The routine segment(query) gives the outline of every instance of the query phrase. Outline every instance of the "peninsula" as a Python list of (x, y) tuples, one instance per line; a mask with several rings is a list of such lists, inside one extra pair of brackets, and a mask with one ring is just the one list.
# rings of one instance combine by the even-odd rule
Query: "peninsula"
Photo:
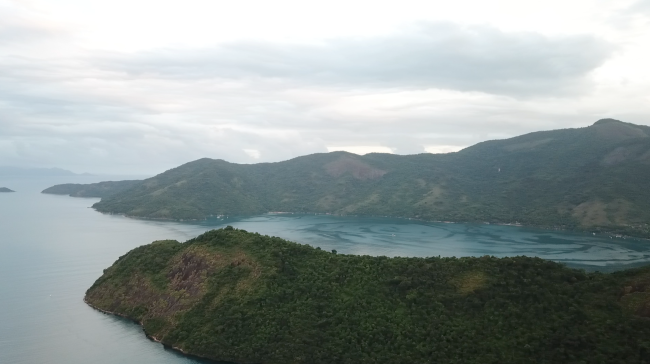
[(49, 194), (68, 195), (74, 197), (95, 197), (104, 198), (125, 190), (132, 187), (141, 182), (140, 180), (124, 180), (122, 181), (109, 181), (87, 184), (72, 184), (72, 183), (56, 185), (44, 190), (40, 193)]
[(4, 187), (0, 187), (0, 193), (5, 192), (16, 192), (8, 188)]
[(208, 232), (183, 244), (176, 241), (158, 241), (135, 249), (118, 259), (87, 291), (85, 301), (96, 309), (130, 318), (141, 323), (147, 335), (182, 352), (216, 360), (238, 363), (284, 364), (289, 363), (321, 364), (410, 363), (643, 363), (650, 354), (650, 267), (607, 274), (587, 273), (537, 258), (520, 257), (502, 258), (396, 258), (344, 255), (228, 227)]

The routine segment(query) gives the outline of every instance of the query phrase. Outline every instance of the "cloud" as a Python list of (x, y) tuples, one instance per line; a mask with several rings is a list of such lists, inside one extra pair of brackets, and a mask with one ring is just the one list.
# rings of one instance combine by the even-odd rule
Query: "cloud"
[(255, 159), (259, 159), (261, 155), (260, 151), (255, 149), (243, 149), (244, 152), (252, 158)]
[(390, 148), (382, 146), (362, 146), (356, 145), (358, 146), (331, 146), (333, 147), (328, 146), (327, 149), (328, 152), (340, 151), (344, 151), (360, 155), (364, 155), (370, 153), (393, 153), (393, 150)]
[(396, 34), (363, 38), (333, 39), (316, 44), (292, 44), (245, 41), (227, 43), (210, 49), (181, 51), (175, 50), (149, 52), (127, 57), (115, 57), (98, 61), (106, 67), (126, 72), (134, 77), (247, 79), (261, 78), (287, 82), (286, 88), (298, 85), (316, 85), (345, 88), (387, 88), (420, 89), (434, 88), (467, 91), (475, 91), (520, 97), (578, 94), (588, 92), (590, 85), (589, 74), (612, 56), (615, 46), (593, 36), (581, 35), (551, 37), (535, 33), (517, 32), (504, 32), (492, 27), (484, 26), (465, 27), (447, 23), (420, 23)]
[(436, 145), (432, 146), (427, 146), (425, 149), (427, 153), (431, 153), (435, 154), (444, 153), (456, 152), (463, 149), (464, 147), (465, 146), (447, 145)]
[(627, 9), (626, 11), (631, 14), (642, 14), (648, 16), (650, 16), (650, 0), (641, 0), (636, 2), (628, 8)]
[(6, 46), (9, 45), (16, 45), (20, 46), (26, 43), (49, 41), (61, 38), (69, 34), (69, 30), (59, 25), (34, 15), (35, 14), (13, 7), (3, 6), (0, 2), (0, 45)]
[(219, 158), (238, 163), (272, 162), (338, 148), (359, 152), (377, 151), (403, 154), (450, 150), (488, 139), (508, 137), (537, 130), (584, 126), (606, 116), (633, 122), (648, 120), (647, 84), (639, 77), (624, 88), (617, 83), (591, 87), (591, 72), (610, 57), (615, 47), (591, 35), (552, 36), (522, 32), (509, 32), (486, 26), (464, 26), (445, 23), (420, 23), (391, 34), (323, 40), (305, 43), (237, 41), (200, 49), (178, 47), (129, 53), (100, 51), (76, 46), (78, 34), (34, 16), (8, 11), (0, 7), (0, 23), (7, 32), (0, 36), (0, 164), (63, 168), (90, 173), (155, 173), (201, 157)]

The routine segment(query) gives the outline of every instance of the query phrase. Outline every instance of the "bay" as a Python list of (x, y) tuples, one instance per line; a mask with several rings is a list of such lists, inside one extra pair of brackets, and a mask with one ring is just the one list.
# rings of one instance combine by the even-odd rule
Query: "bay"
[(84, 292), (117, 258), (135, 247), (161, 239), (187, 240), (211, 229), (228, 225), (344, 253), (395, 256), (508, 256), (523, 255), (536, 256), (591, 270), (607, 271), (645, 264), (650, 261), (650, 242), (638, 239), (620, 239), (607, 236), (494, 225), (428, 223), (405, 219), (282, 214), (241, 217), (226, 217), (194, 222), (179, 222), (144, 220), (101, 214), (89, 208), (97, 199), (84, 199), (40, 194), (41, 190), (54, 184), (67, 182), (88, 183), (109, 179), (104, 175), (39, 179), (0, 178), (0, 184), (19, 192), (0, 194), (0, 363), (52, 363), (56, 364), (107, 363), (198, 363), (202, 361), (177, 354), (146, 338), (139, 326), (127, 320), (97, 312), (83, 303)]

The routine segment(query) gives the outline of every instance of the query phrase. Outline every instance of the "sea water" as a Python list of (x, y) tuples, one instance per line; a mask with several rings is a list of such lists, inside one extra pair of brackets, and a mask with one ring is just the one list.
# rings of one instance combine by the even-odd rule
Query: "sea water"
[(537, 256), (592, 270), (611, 270), (644, 264), (650, 262), (650, 242), (637, 239), (618, 239), (603, 235), (549, 231), (519, 227), (491, 225), (429, 223), (414, 220), (371, 217), (342, 217), (323, 215), (270, 214), (244, 217), (224, 217), (195, 222), (171, 222), (135, 219), (98, 213), (89, 207), (100, 199), (78, 198), (40, 194), (41, 190), (54, 184), (68, 182), (87, 183), (109, 179), (105, 177), (67, 177), (32, 180), (0, 178), (0, 185), (18, 191), (14, 193), (0, 193), (0, 363), (59, 364), (103, 363), (198, 363), (202, 361), (178, 354), (146, 338), (138, 325), (127, 320), (98, 312), (84, 304), (83, 297), (86, 289), (119, 257), (135, 247), (160, 239), (173, 239), (184, 241), (211, 229), (229, 225), (252, 232), (276, 236), (328, 250), (336, 249), (339, 253), (396, 256), (511, 256), (522, 255)]

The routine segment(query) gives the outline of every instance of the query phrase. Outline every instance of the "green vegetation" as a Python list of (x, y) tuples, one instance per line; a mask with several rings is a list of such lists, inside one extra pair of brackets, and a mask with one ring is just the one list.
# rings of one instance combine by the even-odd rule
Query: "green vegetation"
[(140, 180), (124, 180), (122, 181), (110, 181), (88, 184), (61, 184), (50, 187), (42, 191), (41, 193), (49, 194), (68, 195), (74, 197), (97, 197), (104, 198), (126, 190), (140, 183)]
[(214, 359), (240, 363), (286, 364), (293, 363), (397, 363), (650, 363), (650, 267), (608, 274), (587, 273), (537, 258), (519, 257), (497, 259), (489, 256), (477, 258), (395, 258), (343, 255), (229, 227), (208, 232), (183, 244), (173, 241), (160, 241), (137, 248), (119, 258), (87, 292), (86, 301), (97, 308), (126, 316), (141, 322), (147, 334), (188, 353)]
[(8, 188), (4, 187), (0, 187), (0, 193), (5, 192), (16, 192)]
[(438, 221), (514, 223), (566, 229), (578, 229), (650, 237), (650, 189), (646, 187), (650, 177), (650, 128), (605, 118), (586, 128), (537, 132), (505, 140), (483, 142), (456, 153), (408, 155), (370, 154), (363, 156), (342, 152), (309, 155), (282, 162), (241, 165), (218, 160), (201, 159), (170, 170), (103, 199), (93, 207), (99, 211), (151, 218), (198, 219), (221, 214), (238, 215), (282, 211), (406, 217)]

